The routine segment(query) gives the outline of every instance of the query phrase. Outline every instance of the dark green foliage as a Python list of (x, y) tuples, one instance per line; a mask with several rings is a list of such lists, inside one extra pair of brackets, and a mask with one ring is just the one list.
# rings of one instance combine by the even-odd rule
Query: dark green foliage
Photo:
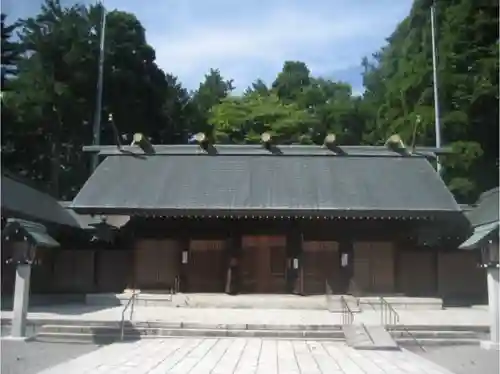
[(7, 15), (2, 13), (1, 16), (1, 83), (2, 91), (6, 89), (7, 76), (15, 75), (17, 70), (16, 67), (21, 51), (21, 47), (20, 44), (12, 41), (12, 36), (18, 25), (16, 24), (7, 25), (6, 22)]
[[(439, 96), (441, 115), (442, 138), (445, 145), (450, 145), (457, 151), (456, 155), (443, 159), (445, 181), (459, 199), (463, 201), (474, 201), (478, 193), (498, 184), (498, 168), (495, 164), (498, 157), (498, 3), (490, 2), (491, 6), (485, 6), (486, 2), (470, 0), (436, 1), (436, 22), (438, 45)], [(407, 143), (411, 142), (414, 124), (418, 115), (421, 120), (416, 139), (420, 145), (433, 145), (435, 140), (432, 80), (432, 55), (429, 1), (416, 0), (408, 16), (388, 39), (388, 44), (373, 56), (372, 61), (365, 59), (362, 64), (365, 68), (364, 81), (366, 88), (365, 101), (372, 111), (373, 119), (365, 129), (366, 140), (382, 139), (398, 131)]]

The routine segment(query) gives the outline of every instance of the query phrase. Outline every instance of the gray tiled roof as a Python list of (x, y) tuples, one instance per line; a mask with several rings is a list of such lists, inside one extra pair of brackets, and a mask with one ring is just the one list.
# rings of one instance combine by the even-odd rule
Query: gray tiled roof
[(499, 221), (499, 188), (497, 187), (483, 193), (480, 197), (475, 207), (467, 213), (467, 217), (471, 223), (475, 227), (494, 222)]
[(95, 226), (103, 222), (103, 220), (110, 225), (119, 228), (126, 224), (130, 217), (122, 215), (103, 216), (99, 215), (81, 214), (76, 213), (73, 209), (70, 208), (72, 201), (59, 201), (59, 204), (73, 217), (77, 220), (79, 224), (82, 229), (93, 230), (95, 229)]
[(8, 217), (25, 219), (38, 222), (62, 225), (80, 228), (79, 223), (52, 197), (12, 178), (2, 175), (1, 184), (1, 206), (2, 214)]
[(18, 235), (26, 235), (29, 241), (33, 244), (40, 247), (45, 247), (50, 248), (59, 247), (60, 245), (57, 241), (48, 234), (45, 226), (41, 224), (25, 220), (19, 219), (9, 219), (6, 226), (2, 232), (2, 236), (6, 239), (10, 236), (14, 236), (17, 234), (19, 229), (22, 232)]
[(390, 213), (405, 215), (412, 214), (454, 214), (463, 218), (462, 211), (445, 185), (428, 161), (422, 157), (403, 157), (388, 153), (353, 154), (338, 156), (315, 147), (288, 147), (297, 150), (283, 155), (274, 155), (260, 151), (248, 152), (249, 146), (233, 147), (217, 146), (219, 155), (200, 154), (198, 146), (184, 146), (182, 152), (169, 152), (140, 158), (127, 155), (108, 156), (89, 179), (75, 198), (71, 207), (80, 213), (124, 214), (145, 211), (168, 215), (173, 214), (209, 214), (243, 212), (253, 213), (278, 212), (312, 212), (319, 214), (347, 214), (368, 213), (382, 215)]

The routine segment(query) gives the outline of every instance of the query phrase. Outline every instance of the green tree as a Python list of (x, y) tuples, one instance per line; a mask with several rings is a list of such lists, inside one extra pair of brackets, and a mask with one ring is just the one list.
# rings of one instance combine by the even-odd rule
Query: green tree
[[(443, 158), (445, 180), (458, 199), (464, 201), (473, 201), (479, 192), (498, 184), (498, 170), (496, 163), (498, 156), (498, 5), (492, 3), (488, 6), (472, 0), (454, 0), (450, 1), (437, 1), (437, 32), (439, 59), (438, 64), (442, 135), (444, 144), (454, 147), (457, 154)], [(374, 115), (374, 119), (368, 121), (364, 141), (383, 142), (390, 134), (399, 133), (407, 143), (412, 143), (414, 127), (420, 117), (416, 140), (421, 145), (433, 145), (435, 137), (432, 79), (432, 57), (429, 1), (416, 0), (408, 17), (403, 20), (388, 39), (388, 44), (370, 59), (363, 60), (366, 110)]]
[(217, 105), (232, 92), (234, 88), (233, 84), (233, 80), (227, 80), (223, 77), (218, 69), (210, 69), (209, 73), (204, 76), (204, 81), (200, 83), (199, 87), (192, 95), (192, 113), (194, 120), (191, 132), (197, 132), (212, 133), (212, 127), (209, 122), (210, 112), (211, 108)]
[(268, 95), (270, 92), (270, 90), (265, 83), (261, 79), (257, 79), (256, 81), (251, 84), (251, 86), (246, 89), (244, 93), (245, 95), (249, 95), (255, 92), (259, 94), (260, 95)]
[[(16, 114), (16, 121), (2, 127), (5, 135), (2, 139), (5, 160), (4, 165), (31, 178), (50, 184), (53, 195), (67, 199), (72, 198), (89, 175), (88, 158), (81, 151), (81, 147), (92, 142), (92, 124), (94, 115), (102, 9), (100, 5), (63, 7), (58, 0), (46, 0), (39, 14), (20, 22), (20, 42), (28, 54), (19, 64), (19, 74), (13, 85), (13, 89), (6, 102)], [(178, 121), (171, 117), (173, 108), (183, 107), (176, 102), (186, 101), (186, 93), (172, 76), (169, 81), (155, 63), (155, 52), (146, 42), (144, 29), (133, 14), (117, 11), (107, 13), (105, 53), (102, 133), (101, 144), (116, 144), (115, 136), (107, 120), (109, 114), (113, 114), (113, 119), (125, 139), (135, 132), (141, 132), (153, 137), (154, 142), (175, 139), (173, 128)]]
[(278, 75), (272, 85), (272, 87), (282, 101), (291, 102), (295, 101), (300, 96), (302, 89), (309, 86), (311, 82), (310, 70), (304, 62), (296, 61), (285, 61), (282, 70)]
[(214, 136), (217, 141), (224, 143), (256, 143), (260, 141), (260, 137), (263, 132), (268, 132), (281, 144), (300, 143), (304, 144), (311, 143), (311, 134), (316, 125), (316, 121), (314, 117), (305, 111), (300, 109), (296, 103), (283, 103), (276, 94), (272, 94), (261, 96), (257, 92), (240, 97), (227, 97), (211, 109), (210, 123), (214, 126)]
[(19, 58), (21, 51), (19, 43), (12, 41), (12, 36), (18, 25), (16, 23), (9, 25), (6, 24), (6, 19), (7, 15), (3, 13), (1, 15), (1, 82), (2, 92), (5, 88), (6, 79), (7, 75), (15, 75), (17, 62)]

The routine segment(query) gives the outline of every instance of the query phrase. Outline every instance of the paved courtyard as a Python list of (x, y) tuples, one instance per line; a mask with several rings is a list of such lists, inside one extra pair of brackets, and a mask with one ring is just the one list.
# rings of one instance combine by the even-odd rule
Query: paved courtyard
[(98, 350), (45, 370), (41, 374), (81, 374), (85, 373), (106, 374), (116, 373), (157, 374), (175, 373), (232, 374), (258, 373), (267, 374), (281, 373), (288, 374), (414, 374), (450, 374), (451, 372), (409, 351), (357, 351), (348, 347), (342, 343), (322, 341), (300, 341), (261, 339), (248, 339), (172, 338), (146, 340), (130, 343), (118, 343), (104, 347)]
[(460, 346), (427, 347), (425, 352), (415, 347), (414, 352), (447, 368), (456, 374), (498, 374), (500, 371), (500, 352), (496, 351), (481, 349), (480, 345), (458, 345)]
[(99, 346), (91, 344), (71, 344), (32, 342), (8, 340), (0, 340), (1, 353), (1, 357), (0, 361), (2, 374), (36, 374), (43, 370), (57, 365), (101, 348)]

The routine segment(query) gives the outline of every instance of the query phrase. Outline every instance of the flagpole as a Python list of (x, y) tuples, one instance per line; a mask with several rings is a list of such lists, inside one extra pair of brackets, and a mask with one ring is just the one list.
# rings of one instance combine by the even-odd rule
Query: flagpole
[[(100, 143), (101, 124), (102, 106), (103, 80), (103, 72), (105, 53), (105, 42), (106, 20), (106, 12), (103, 0), (98, 1), (100, 2), (102, 12), (101, 23), (100, 45), (99, 49), (98, 72), (97, 80), (95, 108), (93, 127), (93, 145), (99, 145)], [(92, 155), (92, 173), (97, 168), (99, 160), (98, 152)]]
[[(439, 99), (438, 82), (437, 59), (436, 41), (435, 22), (435, 0), (433, 0), (430, 10), (431, 20), (431, 27), (432, 49), (433, 82), (434, 100), (435, 122), (435, 145), (437, 149), (441, 148), (441, 137), (440, 114)], [(438, 156), (437, 159), (437, 171), (440, 175), (442, 167)]]

